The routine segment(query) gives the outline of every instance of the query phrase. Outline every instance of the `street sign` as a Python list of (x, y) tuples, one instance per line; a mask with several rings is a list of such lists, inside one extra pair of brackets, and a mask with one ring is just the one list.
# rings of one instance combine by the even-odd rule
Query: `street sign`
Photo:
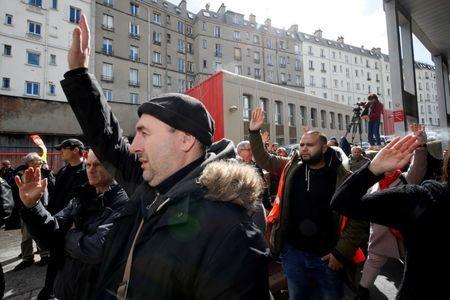
[(404, 115), (403, 110), (396, 110), (398, 111), (393, 111), (393, 115), (394, 123), (403, 122), (404, 122)]

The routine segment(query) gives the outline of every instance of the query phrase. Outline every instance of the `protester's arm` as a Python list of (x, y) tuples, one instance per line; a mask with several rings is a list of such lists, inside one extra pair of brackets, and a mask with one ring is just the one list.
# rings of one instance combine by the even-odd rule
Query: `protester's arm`
[(358, 248), (362, 243), (363, 241), (367, 241), (369, 234), (370, 225), (368, 221), (355, 220), (348, 218), (346, 225), (340, 236), (335, 248), (332, 253), (339, 261), (344, 262), (351, 262), (354, 255)]
[(267, 266), (269, 251), (267, 248), (265, 253), (259, 249), (265, 249), (265, 243), (262, 237), (255, 232), (250, 235), (240, 226), (231, 230), (228, 235), (224, 237), (221, 244), (215, 249), (213, 254), (205, 257), (205, 263), (199, 268), (197, 278), (195, 278), (193, 286), (195, 294), (194, 299), (236, 300), (259, 299), (264, 300), (269, 299), (269, 292)]
[(75, 204), (71, 201), (66, 207), (53, 217), (39, 201), (34, 207), (21, 209), (21, 215), (23, 220), (26, 224), (31, 236), (38, 241), (40, 245), (51, 248), (62, 245), (62, 238), (69, 228), (73, 223), (72, 212), (74, 205)]
[(400, 140), (396, 138), (387, 146), (380, 151), (371, 163), (362, 168), (355, 173), (338, 189), (333, 197), (331, 204), (331, 208), (351, 218), (365, 220), (399, 229), (402, 229), (416, 220), (417, 216), (418, 207), (422, 207), (427, 206), (428, 193), (425, 188), (418, 186), (402, 186), (374, 193), (369, 195), (365, 195), (368, 188), (381, 179), (380, 175), (384, 174), (384, 172), (400, 169), (408, 162), (411, 157), (412, 153), (417, 146), (415, 138), (411, 135)]
[(411, 128), (414, 134), (416, 135), (418, 144), (422, 147), (417, 148), (414, 153), (411, 164), (405, 176), (406, 180), (409, 184), (420, 184), (424, 177), (426, 173), (427, 169), (427, 151), (426, 147), (427, 139), (426, 134), (422, 125), (412, 124)]
[[(97, 226), (95, 231), (91, 233), (86, 233), (77, 228), (73, 228), (68, 231), (65, 238), (65, 248), (71, 257), (88, 264), (97, 264), (101, 263), (103, 255), (104, 243), (111, 228), (113, 227), (115, 219), (118, 215), (113, 211), (111, 211), (109, 217), (105, 219), (102, 223)], [(110, 210), (112, 209), (108, 208), (106, 209)]]
[(273, 155), (268, 153), (263, 144), (259, 131), (262, 126), (264, 122), (264, 113), (260, 107), (252, 112), (252, 118), (250, 124), (250, 130), (249, 139), (251, 146), (252, 152), (257, 165), (269, 172), (275, 174), (279, 176), (287, 163), (290, 159), (279, 156)]
[(7, 221), (11, 214), (14, 207), (14, 202), (12, 192), (10, 186), (4, 180), (0, 178), (0, 206), (1, 204), (0, 211), (0, 227), (2, 227)]
[(65, 74), (65, 79), (61, 81), (61, 85), (88, 142), (92, 147), (96, 155), (110, 173), (130, 195), (136, 184), (142, 180), (142, 173), (137, 156), (130, 153), (129, 148), (129, 144), (125, 139), (121, 128), (109, 105), (104, 97), (100, 86), (93, 75), (87, 73), (89, 60), (90, 46), (90, 31), (85, 17), (83, 14), (80, 19), (80, 27), (75, 28), (73, 32), (72, 44), (68, 54), (68, 62), (70, 71)]

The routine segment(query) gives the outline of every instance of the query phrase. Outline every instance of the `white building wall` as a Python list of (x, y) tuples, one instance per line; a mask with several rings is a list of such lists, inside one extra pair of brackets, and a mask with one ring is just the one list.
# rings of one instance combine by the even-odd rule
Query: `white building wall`
[[(31, 6), (28, 1), (11, 1), (1, 0), (0, 11), (0, 50), (2, 54), (0, 58), (0, 78), (2, 82), (4, 77), (10, 79), (10, 89), (3, 88), (3, 82), (0, 86), (0, 94), (20, 97), (24, 96), (52, 100), (65, 101), (65, 97), (60, 86), (59, 81), (63, 78), (63, 74), (68, 70), (67, 55), (71, 40), (72, 32), (76, 25), (69, 21), (70, 6), (79, 8), (87, 17), (92, 24), (92, 0), (58, 0), (56, 9), (52, 8), (53, 0), (42, 0), (42, 7)], [(26, 94), (26, 81), (39, 82), (39, 95), (35, 96)], [(28, 34), (28, 21), (41, 23), (41, 35)], [(27, 51), (39, 54), (39, 65), (30, 65), (27, 61)], [(11, 56), (4, 55), (5, 45), (11, 46)], [(6, 14), (12, 15), (12, 25), (6, 24)], [(50, 94), (50, 84), (54, 84), (56, 93)], [(55, 64), (51, 62), (51, 55), (55, 55)]]

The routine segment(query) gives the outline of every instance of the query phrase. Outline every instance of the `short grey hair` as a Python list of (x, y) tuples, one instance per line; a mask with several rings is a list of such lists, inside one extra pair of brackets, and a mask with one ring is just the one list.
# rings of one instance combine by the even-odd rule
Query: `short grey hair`
[(236, 150), (238, 151), (242, 149), (246, 146), (250, 146), (250, 142), (248, 140), (244, 140), (244, 141), (239, 142), (237, 146), (236, 145)]
[(39, 159), (37, 160), (42, 161), (42, 159), (40, 155), (38, 153), (34, 152), (31, 152), (26, 155), (25, 155), (23, 159), (25, 163), (25, 164), (29, 165), (28, 164), (35, 159)]

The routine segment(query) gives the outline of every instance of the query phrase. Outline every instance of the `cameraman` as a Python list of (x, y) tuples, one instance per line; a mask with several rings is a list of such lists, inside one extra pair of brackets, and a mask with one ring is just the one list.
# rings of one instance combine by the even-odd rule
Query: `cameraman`
[(383, 114), (383, 109), (384, 111), (383, 105), (378, 99), (377, 94), (369, 94), (367, 98), (368, 102), (364, 104), (364, 109), (361, 118), (369, 120), (368, 125), (368, 141), (371, 146), (381, 146), (381, 142), (379, 130), (381, 114)]

